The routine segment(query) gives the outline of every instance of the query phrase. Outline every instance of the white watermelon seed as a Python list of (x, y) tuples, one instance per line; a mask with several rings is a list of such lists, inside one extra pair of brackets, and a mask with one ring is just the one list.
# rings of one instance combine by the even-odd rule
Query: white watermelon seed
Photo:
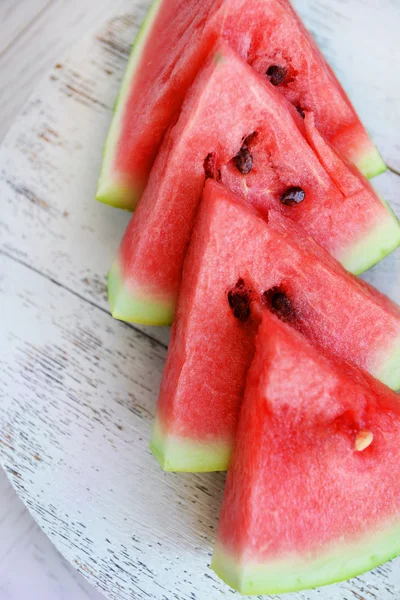
[(358, 432), (358, 433), (355, 440), (355, 450), (360, 452), (366, 449), (372, 442), (374, 437), (372, 432), (367, 430), (362, 430)]

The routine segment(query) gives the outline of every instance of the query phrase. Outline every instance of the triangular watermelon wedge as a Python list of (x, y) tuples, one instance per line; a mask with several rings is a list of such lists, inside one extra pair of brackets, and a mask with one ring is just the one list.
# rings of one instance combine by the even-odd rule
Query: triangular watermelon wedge
[(247, 370), (253, 355), (253, 343), (259, 320), (259, 304), (274, 310), (313, 341), (338, 356), (362, 367), (395, 389), (400, 388), (400, 309), (386, 297), (343, 269), (328, 253), (300, 232), (296, 225), (276, 212), (270, 210), (268, 224), (251, 208), (218, 183), (208, 180), (185, 264), (176, 319), (174, 323), (158, 404), (151, 448), (165, 470), (176, 471), (209, 471), (226, 469), (229, 462)]
[(342, 88), (311, 37), (288, 2), (284, 0), (174, 0), (155, 0), (135, 43), (121, 90), (104, 152), (104, 159), (97, 194), (99, 200), (120, 207), (133, 209), (146, 184), (151, 167), (166, 129), (175, 118), (190, 86), (217, 38), (223, 39), (266, 79), (271, 80), (278, 90), (301, 111), (308, 110), (314, 112), (318, 129), (339, 150), (342, 155), (357, 166), (368, 178), (385, 170), (385, 166)]
[[(178, 122), (165, 138), (153, 168), (147, 188), (124, 236), (116, 262), (110, 274), (109, 296), (112, 314), (119, 319), (156, 325), (170, 323), (175, 309), (185, 251), (188, 245), (205, 177), (215, 177), (264, 213), (271, 207), (297, 222), (317, 241), (353, 272), (360, 273), (382, 258), (400, 244), (400, 227), (398, 221), (376, 194), (366, 179), (347, 165), (335, 154), (337, 165), (325, 160), (326, 170), (319, 156), (333, 152), (315, 128), (313, 115), (305, 112), (305, 120), (269, 82), (264, 80), (227, 46), (220, 45), (192, 88), (184, 104)], [(350, 172), (354, 186), (340, 189), (337, 181), (347, 180)], [(306, 133), (312, 143), (319, 134), (318, 155), (305, 138)]]
[(212, 567), (227, 583), (244, 594), (277, 594), (315, 587), (350, 578), (393, 558), (400, 552), (400, 402), (395, 393), (363, 371), (323, 353), (292, 328), (266, 312), (256, 340), (256, 352), (249, 374), (239, 420), (234, 452), (227, 479)]

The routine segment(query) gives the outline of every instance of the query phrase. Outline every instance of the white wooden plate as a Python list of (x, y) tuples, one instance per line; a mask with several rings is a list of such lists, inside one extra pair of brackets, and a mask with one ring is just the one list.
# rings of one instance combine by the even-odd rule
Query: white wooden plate
[[(98, 34), (83, 41), (51, 71), (11, 129), (0, 152), (0, 390), (0, 459), (14, 486), (44, 531), (59, 549), (91, 582), (113, 599), (217, 599), (238, 596), (218, 580), (209, 567), (224, 478), (222, 474), (186, 475), (164, 474), (149, 452), (148, 443), (168, 336), (167, 330), (127, 326), (110, 318), (107, 308), (105, 278), (130, 215), (93, 201), (103, 142), (130, 44), (148, 1), (130, 0), (135, 14), (115, 18)], [(343, 80), (390, 166), (399, 169), (399, 83), (395, 76), (399, 61), (398, 28), (400, 12), (397, 0), (382, 0), (377, 11), (375, 0), (342, 0), (334, 4), (327, 0), (297, 0), (297, 6)], [(352, 581), (311, 592), (292, 594), (292, 600), (391, 600), (400, 598), (400, 560)], [(400, 252), (370, 271), (368, 279), (400, 301)], [(390, 172), (377, 179), (378, 188), (399, 212), (400, 177)]]

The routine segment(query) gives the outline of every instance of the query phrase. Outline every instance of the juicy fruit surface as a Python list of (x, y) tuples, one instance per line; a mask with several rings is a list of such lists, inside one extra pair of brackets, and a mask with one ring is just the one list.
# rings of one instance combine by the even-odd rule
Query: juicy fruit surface
[(167, 298), (153, 294), (151, 297), (143, 295), (139, 295), (133, 298), (131, 293), (125, 284), (118, 261), (115, 261), (108, 275), (108, 295), (113, 317), (121, 320), (125, 320), (128, 313), (134, 312), (136, 323), (160, 326), (165, 325), (169, 325), (172, 321), (175, 309), (174, 304)]
[(103, 159), (96, 194), (96, 200), (113, 206), (129, 210), (134, 208), (143, 191), (146, 177), (143, 180), (143, 167), (141, 171), (140, 150), (138, 154), (136, 169), (132, 167), (132, 169), (122, 168), (116, 164), (120, 153), (120, 147), (122, 139), (127, 134), (126, 121), (130, 97), (135, 92), (131, 90), (132, 85), (140, 84), (141, 60), (151, 32), (156, 32), (159, 18), (167, 15), (166, 10), (167, 4), (159, 0), (154, 1), (135, 39), (125, 74), (114, 108), (114, 114), (107, 137), (103, 152)]
[[(208, 180), (198, 218), (185, 263), (179, 302), (158, 403), (157, 418), (162, 435), (161, 447), (157, 440), (158, 456), (169, 462), (169, 470), (175, 469), (167, 454), (174, 455), (174, 441), (202, 443), (206, 456), (211, 443), (232, 446), (247, 370), (254, 353), (254, 338), (260, 318), (259, 299), (262, 293), (271, 290), (278, 290), (290, 300), (293, 314), (293, 324), (315, 343), (377, 375), (390, 357), (393, 347), (400, 339), (400, 309), (367, 285), (348, 273), (320, 247), (301, 234), (294, 224), (271, 211), (268, 224), (226, 189), (212, 180)], [(250, 307), (250, 314), (231, 298), (240, 280), (246, 282)], [(400, 364), (397, 360), (390, 373), (391, 383), (400, 387)], [(185, 462), (187, 470), (199, 470), (198, 452), (191, 465)], [(215, 453), (210, 470), (221, 469), (221, 461)]]
[(196, 472), (208, 472), (225, 470), (230, 457), (231, 450), (230, 443), (202, 440), (198, 441), (171, 435), (168, 431), (164, 432), (162, 424), (156, 419), (153, 430), (151, 445), (151, 450), (153, 454), (157, 459), (164, 471), (185, 472), (191, 471), (193, 464), (196, 464)]
[[(247, 15), (241, 10), (243, 4), (242, 0), (237, 0), (237, 11), (234, 15), (228, 31), (233, 32), (235, 26), (240, 31), (251, 26), (253, 44), (247, 54), (247, 62), (263, 76), (272, 65), (278, 66), (286, 72), (283, 82), (278, 84), (277, 88), (294, 106), (311, 111), (315, 116), (317, 128), (337, 149), (344, 157), (360, 169), (366, 176), (371, 177), (385, 170), (385, 165), (360, 121), (344, 91), (330, 67), (326, 62), (309, 32), (307, 31), (288, 0), (279, 0), (252, 2), (245, 2), (251, 14)], [(241, 44), (241, 55), (246, 57), (244, 39)], [(260, 28), (259, 23), (265, 20), (266, 26)]]
[(204, 0), (200, 3), (196, 0), (163, 0), (156, 2), (134, 48), (120, 96), (109, 138), (105, 148), (105, 165), (98, 196), (101, 200), (133, 209), (140, 192), (144, 189), (150, 169), (165, 131), (179, 110), (187, 91), (217, 38), (225, 40), (264, 77), (278, 68), (282, 76), (278, 78), (269, 77), (284, 96), (301, 110), (311, 110), (316, 116), (317, 127), (343, 155), (371, 177), (384, 170), (385, 166), (340, 85), (312, 39), (286, 0)]
[(104, 151), (102, 172), (96, 197), (104, 202), (123, 208), (134, 209), (145, 187), (150, 170), (162, 138), (169, 123), (179, 111), (186, 92), (215, 41), (213, 30), (203, 31), (204, 17), (211, 10), (212, 0), (204, 0), (199, 4), (198, 0), (154, 0), (148, 16), (134, 44)]
[(355, 575), (390, 558), (400, 551), (400, 540), (393, 538), (393, 527), (400, 529), (400, 406), (397, 394), (364, 372), (325, 354), (311, 344), (300, 334), (268, 313), (264, 317), (257, 336), (255, 358), (250, 369), (239, 421), (234, 452), (228, 475), (217, 536), (217, 549), (213, 566), (233, 585), (244, 593), (274, 593), (329, 583)]
[[(139, 319), (133, 306), (143, 297), (158, 299), (162, 297), (176, 303), (184, 256), (190, 237), (205, 177), (215, 178), (243, 197), (266, 215), (269, 208), (273, 208), (300, 224), (310, 235), (343, 263), (359, 273), (400, 244), (400, 226), (395, 218), (377, 196), (366, 179), (354, 172), (334, 153), (335, 162), (326, 160), (327, 170), (321, 163), (319, 155), (333, 153), (316, 129), (312, 115), (307, 113), (304, 120), (270, 84), (264, 81), (235, 53), (225, 46), (220, 46), (218, 52), (199, 77), (186, 100), (177, 124), (167, 135), (155, 163), (145, 192), (122, 241), (118, 258), (119, 266), (127, 291), (131, 293), (133, 308), (120, 317), (134, 321)], [(287, 193), (294, 188), (299, 188), (301, 200), (296, 203), (287, 201)], [(318, 136), (318, 155), (309, 144), (301, 132), (307, 133), (311, 142)], [(384, 227), (387, 235), (373, 243), (371, 238)], [(357, 245), (368, 237), (370, 244), (360, 252)], [(344, 172), (352, 184), (338, 186)], [(151, 322), (150, 306), (147, 322)]]

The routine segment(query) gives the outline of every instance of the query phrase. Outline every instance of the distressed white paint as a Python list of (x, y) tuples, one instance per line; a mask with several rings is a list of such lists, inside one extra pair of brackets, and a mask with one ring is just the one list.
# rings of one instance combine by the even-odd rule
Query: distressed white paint
[(104, 596), (97, 591), (77, 573), (73, 566), (63, 559), (53, 545), (36, 524), (20, 499), (16, 497), (15, 493), (5, 473), (0, 469), (0, 600), (104, 600)]
[[(140, 2), (134, 16), (114, 20), (110, 27), (81, 43), (65, 60), (61, 59), (43, 81), (19, 117), (18, 123), (7, 136), (0, 151), (0, 198), (10, 206), (4, 217), (0, 217), (0, 247), (9, 254), (45, 273), (87, 299), (108, 310), (106, 295), (106, 274), (118, 247), (119, 241), (131, 215), (93, 201), (100, 164), (102, 147), (109, 123), (112, 109), (133, 36), (145, 13), (146, 2)], [(166, 343), (167, 331), (154, 327), (151, 334)]]
[[(132, 16), (113, 20), (104, 30), (75, 47), (48, 75), (23, 110), (0, 150), (0, 196), (3, 208), (0, 214), (0, 315), (7, 315), (0, 324), (0, 457), (16, 489), (52, 541), (83, 574), (112, 599), (227, 598), (233, 594), (208, 569), (223, 482), (223, 475), (164, 475), (148, 451), (148, 442), (167, 338), (167, 331), (135, 328), (113, 321), (106, 311), (105, 277), (129, 215), (93, 202), (102, 145), (130, 43), (147, 1), (132, 0), (118, 4), (136, 8)], [(384, 71), (385, 90), (381, 88), (374, 69), (380, 56), (388, 70), (393, 56), (391, 21), (398, 15), (398, 3), (386, 0), (376, 15), (369, 0), (343, 0), (333, 6), (326, 0), (295, 1), (340, 73), (354, 75), (345, 82), (370, 128), (374, 128), (388, 161), (394, 166), (400, 162), (396, 131), (391, 131), (390, 123), (400, 123), (399, 84)], [(287, 596), (295, 600), (398, 600), (400, 596), (399, 560), (362, 577), (330, 588)], [(395, 254), (376, 267), (366, 277), (399, 301), (400, 253)], [(378, 188), (400, 213), (400, 178), (390, 172), (377, 179)], [(374, 31), (374, 54), (369, 62), (363, 60), (364, 28), (373, 25), (375, 18), (388, 29)], [(57, 5), (69, 28), (67, 2), (52, 0), (49, 9)], [(10, 46), (9, 61), (22, 55), (24, 43)], [(83, 0), (81, 12), (75, 12), (87, 27), (91, 17)], [(20, 80), (23, 88), (37, 73), (28, 69)], [(360, 85), (369, 88), (368, 104), (359, 95)], [(56, 45), (63, 26), (56, 24), (54, 38)], [(6, 115), (12, 98), (4, 95)], [(35, 56), (36, 31), (30, 45)], [(109, 1), (97, 3), (108, 10)], [(387, 103), (381, 115), (381, 98)], [(76, 1), (68, 5), (77, 11)], [(346, 46), (353, 59), (348, 61)]]
[(132, 11), (132, 7), (136, 3), (126, 0), (0, 0), (0, 83), (0, 104), (1, 108), (0, 129), (0, 140), (8, 129), (12, 120), (28, 97), (37, 81), (60, 57), (68, 49), (82, 38), (86, 33), (99, 27), (102, 22), (116, 14), (122, 14), (126, 11)]
[(3, 0), (0, 4), (0, 29), (1, 33), (0, 40), (0, 56), (6, 52), (19, 36), (23, 36), (24, 33), (33, 23), (46, 8), (51, 0), (29, 0), (29, 2), (21, 2), (21, 0)]
[(400, 108), (399, 104), (400, 88), (400, 79), (398, 67), (400, 60), (399, 30), (400, 26), (400, 1), (393, 0), (293, 0), (293, 4), (297, 7), (341, 81), (388, 164), (400, 172)]

